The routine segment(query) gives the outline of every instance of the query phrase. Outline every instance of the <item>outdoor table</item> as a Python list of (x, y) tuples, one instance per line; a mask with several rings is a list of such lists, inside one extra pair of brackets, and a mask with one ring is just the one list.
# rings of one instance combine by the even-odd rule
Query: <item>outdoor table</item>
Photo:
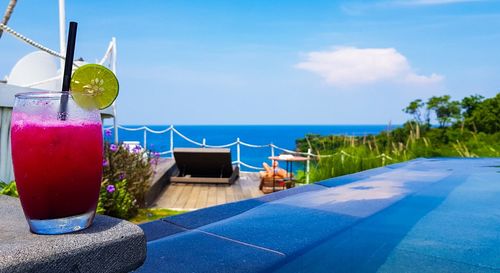
[[(293, 176), (292, 178), (293, 170), (293, 163), (296, 162), (304, 162), (308, 160), (308, 157), (289, 155), (285, 156), (281, 155), (282, 156), (274, 156), (268, 157), (270, 160), (275, 161), (282, 161), (286, 162), (286, 170), (288, 175), (289, 176), (283, 180), (287, 181), (285, 180), (293, 181)], [(275, 190), (275, 182), (276, 182), (275, 178), (276, 174), (275, 173), (276, 169), (274, 165), (275, 164), (272, 164), (273, 170), (273, 193)], [(284, 187), (286, 187), (286, 183), (285, 182)]]

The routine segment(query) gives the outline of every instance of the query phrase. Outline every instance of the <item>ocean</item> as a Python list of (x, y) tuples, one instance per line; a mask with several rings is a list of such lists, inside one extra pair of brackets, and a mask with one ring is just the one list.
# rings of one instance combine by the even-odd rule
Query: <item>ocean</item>
[[(296, 139), (302, 138), (307, 134), (332, 135), (342, 135), (360, 136), (370, 134), (376, 134), (387, 129), (387, 125), (207, 125), (180, 125), (174, 127), (183, 135), (197, 142), (202, 143), (204, 137), (207, 145), (222, 145), (234, 142), (239, 137), (241, 142), (257, 145), (264, 145), (272, 143), (277, 146), (291, 150), (295, 150), (295, 143)], [(271, 147), (255, 148), (240, 146), (241, 157), (240, 160), (249, 165), (257, 167), (262, 167), (262, 163), (267, 161), (271, 153)], [(170, 148), (170, 133), (156, 134), (147, 132), (146, 145), (148, 149), (159, 152), (168, 151)], [(143, 147), (144, 131), (127, 131), (120, 128), (118, 134), (120, 142), (125, 141), (139, 141)], [(185, 140), (180, 136), (174, 133), (174, 147), (197, 147), (197, 146)], [(145, 125), (151, 129), (157, 131), (166, 130), (170, 126), (164, 125)], [(236, 161), (236, 145), (231, 147), (233, 161)], [(136, 128), (141, 127), (144, 125), (127, 125), (126, 128)], [(242, 167), (242, 171), (249, 171), (249, 168)], [(275, 151), (276, 156), (280, 153), (277, 149)], [(112, 140), (113, 136), (106, 138)], [(170, 157), (169, 153), (166, 157)]]

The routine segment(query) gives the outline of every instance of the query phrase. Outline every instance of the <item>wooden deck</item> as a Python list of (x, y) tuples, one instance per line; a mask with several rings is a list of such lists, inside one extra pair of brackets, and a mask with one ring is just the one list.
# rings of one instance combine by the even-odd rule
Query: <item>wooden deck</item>
[(152, 207), (157, 208), (165, 208), (177, 210), (184, 210), (188, 211), (232, 202), (262, 196), (263, 194), (259, 189), (260, 178), (258, 173), (250, 173), (242, 172), (238, 180), (232, 185), (196, 184), (174, 183), (167, 185), (156, 202)]
[(174, 166), (175, 164), (175, 160), (168, 158), (160, 158), (157, 164), (153, 166), (154, 172), (153, 178), (151, 179), (150, 184), (149, 190), (145, 193), (145, 200), (146, 206), (150, 207), (151, 205), (155, 203), (161, 193), (162, 189), (169, 183), (169, 177), (175, 170)]

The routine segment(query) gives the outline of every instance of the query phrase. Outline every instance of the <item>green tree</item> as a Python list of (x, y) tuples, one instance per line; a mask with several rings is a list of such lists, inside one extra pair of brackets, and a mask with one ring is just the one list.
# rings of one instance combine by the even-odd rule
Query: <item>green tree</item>
[(466, 117), (466, 124), (473, 127), (477, 131), (491, 134), (500, 132), (500, 92), (495, 97), (489, 98), (476, 105), (476, 106), (467, 119)]
[(448, 94), (443, 96), (434, 96), (429, 99), (427, 103), (427, 110), (434, 111), (440, 127), (443, 128), (450, 124), (454, 119), (457, 120), (461, 119), (461, 106), (460, 102), (456, 101), (450, 101), (451, 98)]
[(422, 124), (422, 120), (421, 111), (422, 107), (426, 104), (420, 99), (415, 99), (417, 100), (412, 101), (407, 107), (403, 109), (404, 112), (413, 116), (415, 121), (420, 124)]
[(479, 104), (483, 101), (484, 97), (480, 95), (476, 94), (477, 95), (473, 95), (466, 97), (464, 97), (461, 102), (461, 107), (463, 108), (464, 112), (463, 114), (465, 118), (467, 118), (471, 116), (473, 111), (476, 109)]

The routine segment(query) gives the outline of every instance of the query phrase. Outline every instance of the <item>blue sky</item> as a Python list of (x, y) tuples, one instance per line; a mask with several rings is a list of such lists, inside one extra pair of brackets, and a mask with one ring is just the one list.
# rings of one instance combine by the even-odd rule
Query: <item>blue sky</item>
[[(124, 124), (372, 124), (401, 123), (408, 118), (401, 110), (413, 99), (448, 94), (457, 99), (477, 93), (487, 97), (495, 95), (500, 90), (500, 31), (500, 1), (435, 0), (381, 1), (264, 1), (68, 1), (66, 5), (66, 19), (79, 22), (76, 56), (91, 61), (101, 58), (112, 36), (116, 37), (118, 45), (118, 76), (121, 88), (118, 100), (118, 122)], [(53, 49), (58, 49), (58, 1), (19, 0), (9, 25), (29, 37)], [(0, 40), (0, 77), (7, 75), (18, 59), (34, 50), (5, 33)], [(8, 0), (0, 0), (0, 10), (7, 6)]]

